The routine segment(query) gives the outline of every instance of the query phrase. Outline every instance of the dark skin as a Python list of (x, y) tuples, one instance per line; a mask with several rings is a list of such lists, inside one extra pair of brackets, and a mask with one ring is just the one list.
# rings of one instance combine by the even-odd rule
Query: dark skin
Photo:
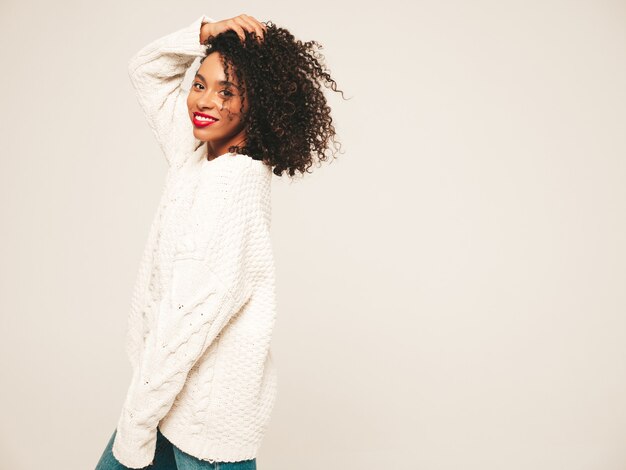
[[(189, 116), (193, 123), (194, 113), (198, 112), (217, 118), (217, 122), (205, 127), (194, 126), (193, 132), (196, 138), (207, 143), (207, 159), (211, 160), (226, 153), (231, 145), (244, 145), (246, 138), (243, 119), (248, 110), (247, 99), (244, 104), (243, 114), (241, 112), (243, 84), (239, 84), (234, 76), (229, 77), (230, 83), (226, 83), (226, 78), (219, 53), (211, 53), (203, 61), (194, 78), (187, 100)], [(242, 14), (236, 17), (212, 23), (205, 23), (201, 28), (199, 40), (201, 44), (209, 38), (228, 30), (234, 30), (243, 42), (245, 38), (244, 31), (255, 32), (261, 41), (267, 27), (249, 15)]]

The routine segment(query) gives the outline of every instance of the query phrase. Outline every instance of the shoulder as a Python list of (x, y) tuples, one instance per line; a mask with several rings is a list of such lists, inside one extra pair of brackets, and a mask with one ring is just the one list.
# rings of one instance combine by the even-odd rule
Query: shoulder
[(213, 160), (202, 162), (202, 166), (197, 169), (198, 187), (194, 192), (193, 202), (184, 216), (184, 223), (177, 230), (190, 238), (189, 248), (180, 252), (178, 258), (198, 257), (204, 259), (208, 251), (230, 239), (235, 240), (244, 236), (257, 238), (266, 236), (271, 222), (271, 194), (272, 170), (268, 165), (241, 154), (225, 154)]
[(267, 194), (271, 190), (272, 175), (273, 175), (271, 167), (262, 161), (253, 159), (247, 155), (239, 154), (227, 154), (219, 157), (211, 163), (214, 163), (216, 172), (227, 183), (229, 191), (235, 194), (241, 199), (254, 199)]
[(232, 169), (244, 171), (245, 170), (255, 171), (261, 173), (269, 171), (271, 174), (271, 168), (267, 164), (260, 160), (256, 160), (249, 156), (244, 154), (237, 153), (235, 154), (225, 154), (211, 161), (211, 164), (227, 169), (232, 170)]

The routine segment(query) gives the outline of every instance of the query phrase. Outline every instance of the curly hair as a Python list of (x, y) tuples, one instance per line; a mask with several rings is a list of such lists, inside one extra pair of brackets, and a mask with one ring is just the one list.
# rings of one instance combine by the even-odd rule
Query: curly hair
[[(228, 30), (206, 40), (207, 54), (200, 62), (214, 52), (219, 52), (227, 81), (232, 69), (242, 89), (242, 113), (244, 100), (248, 100), (248, 111), (243, 118), (246, 140), (243, 146), (234, 145), (229, 147), (229, 152), (244, 154), (269, 165), (275, 175), (280, 176), (286, 171), (291, 177), (298, 171), (302, 174), (309, 171), (315, 160), (320, 162), (328, 159), (327, 151), (331, 142), (335, 151), (342, 146), (337, 140), (329, 107), (321, 85), (344, 94), (331, 77), (323, 62), (324, 57), (317, 49), (324, 48), (316, 41), (303, 42), (295, 39), (289, 31), (268, 20), (263, 39), (258, 43), (256, 32), (244, 31), (246, 39), (242, 41), (235, 31)], [(336, 158), (334, 151), (331, 156)]]

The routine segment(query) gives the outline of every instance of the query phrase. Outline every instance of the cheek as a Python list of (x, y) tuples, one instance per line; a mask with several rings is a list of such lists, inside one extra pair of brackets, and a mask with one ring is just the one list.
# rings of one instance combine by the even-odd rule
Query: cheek
[(248, 107), (246, 103), (242, 111), (242, 104), (240, 100), (238, 100), (228, 104), (226, 107), (228, 111), (228, 116), (230, 121), (242, 121), (244, 116), (247, 112)]

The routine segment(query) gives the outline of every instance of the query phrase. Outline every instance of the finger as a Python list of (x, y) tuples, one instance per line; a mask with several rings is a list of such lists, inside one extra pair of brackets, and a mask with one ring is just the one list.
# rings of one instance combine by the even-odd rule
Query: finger
[[(233, 18), (234, 23), (236, 24), (237, 32), (242, 42), (245, 42), (245, 31), (249, 29), (249, 26), (241, 16), (240, 16)], [(232, 28), (235, 29), (235, 27)]]
[(247, 15), (241, 15), (243, 16), (254, 25), (257, 34), (260, 38), (264, 38), (264, 35), (267, 30), (267, 27), (262, 23), (255, 18), (251, 16)]
[(252, 20), (261, 28), (263, 33), (263, 38), (264, 36), (264, 35), (267, 31), (267, 26), (261, 22), (252, 17)]
[(230, 22), (229, 27), (235, 31), (238, 35), (243, 43), (244, 40), (245, 42), (245, 34), (244, 29), (241, 25), (241, 20), (238, 18), (234, 18), (230, 20)]
[(255, 32), (257, 36), (257, 40), (260, 42), (264, 35), (263, 29), (259, 27), (256, 21), (252, 18), (245, 15), (241, 15), (241, 19), (244, 24), (246, 28), (249, 32)]

